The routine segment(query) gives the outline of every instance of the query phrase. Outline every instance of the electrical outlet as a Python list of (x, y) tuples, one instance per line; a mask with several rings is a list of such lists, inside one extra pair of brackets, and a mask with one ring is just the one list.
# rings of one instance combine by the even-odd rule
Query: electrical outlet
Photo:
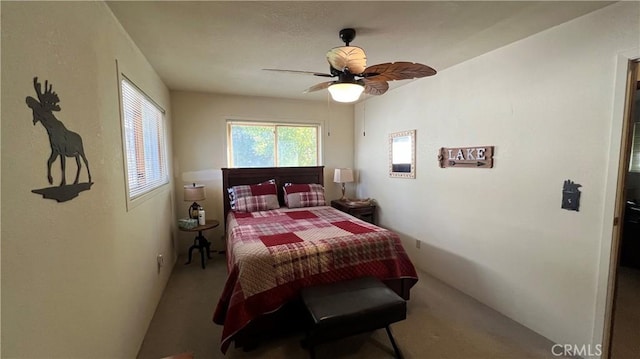
[(418, 240), (416, 240), (416, 248), (419, 249), (420, 249), (421, 245), (421, 242)]

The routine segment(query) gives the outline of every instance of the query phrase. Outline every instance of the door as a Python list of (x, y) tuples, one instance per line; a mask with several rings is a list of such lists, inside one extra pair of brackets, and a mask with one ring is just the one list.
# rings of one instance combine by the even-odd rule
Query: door
[(610, 271), (612, 279), (609, 284), (613, 297), (610, 315), (608, 317), (608, 328), (605, 332), (606, 356), (612, 359), (621, 359), (633, 357), (640, 351), (640, 333), (637, 329), (640, 325), (640, 264), (640, 212), (640, 66), (638, 61), (630, 61), (625, 113), (622, 135), (620, 165), (616, 198), (615, 221), (612, 248), (612, 258)]

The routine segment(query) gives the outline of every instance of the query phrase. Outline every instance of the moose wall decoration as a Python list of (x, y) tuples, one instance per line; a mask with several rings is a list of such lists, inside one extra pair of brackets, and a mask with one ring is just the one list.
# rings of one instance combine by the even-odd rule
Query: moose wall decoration
[[(26, 104), (32, 110), (34, 127), (39, 121), (45, 128), (49, 138), (51, 153), (47, 162), (47, 176), (49, 184), (53, 184), (53, 178), (51, 174), (51, 165), (60, 156), (61, 170), (61, 181), (59, 186), (31, 190), (34, 193), (40, 194), (45, 198), (54, 199), (58, 202), (64, 202), (77, 197), (80, 192), (91, 189), (92, 184), (89, 164), (84, 152), (82, 139), (80, 135), (67, 129), (62, 122), (56, 118), (52, 111), (61, 111), (59, 104), (60, 100), (57, 94), (52, 91), (52, 85), (45, 81), (43, 92), (37, 77), (33, 78), (33, 84), (38, 100), (28, 95), (26, 99)], [(74, 157), (77, 167), (75, 179), (72, 185), (67, 185), (65, 173), (66, 157)], [(82, 167), (80, 157), (84, 163), (89, 181), (79, 184), (80, 173)]]

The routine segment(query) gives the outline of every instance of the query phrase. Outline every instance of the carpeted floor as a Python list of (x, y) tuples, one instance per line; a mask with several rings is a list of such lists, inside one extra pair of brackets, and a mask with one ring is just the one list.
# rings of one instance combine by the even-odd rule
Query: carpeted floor
[[(412, 290), (406, 320), (393, 324), (391, 328), (405, 358), (489, 358), (493, 359), (558, 358), (551, 353), (552, 342), (423, 272), (419, 272), (420, 280)], [(216, 253), (205, 269), (201, 269), (199, 260), (184, 266), (184, 258), (179, 258), (138, 355), (139, 359), (156, 359), (183, 352), (193, 352), (196, 359), (207, 358), (307, 358), (308, 354), (299, 344), (303, 334), (295, 335), (263, 344), (253, 351), (245, 352), (231, 347), (225, 356), (219, 350), (221, 327), (212, 322), (211, 318), (226, 276), (225, 256)], [(317, 347), (317, 358), (393, 358), (393, 350), (384, 330), (347, 338)]]

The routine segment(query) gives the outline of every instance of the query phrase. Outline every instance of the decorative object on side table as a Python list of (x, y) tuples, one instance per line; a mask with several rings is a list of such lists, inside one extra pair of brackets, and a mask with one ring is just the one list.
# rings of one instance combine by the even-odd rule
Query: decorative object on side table
[(205, 251), (206, 249), (207, 258), (210, 259), (212, 258), (210, 254), (211, 250), (210, 247), (211, 243), (202, 235), (202, 231), (212, 229), (218, 226), (219, 222), (216, 220), (206, 220), (206, 223), (203, 225), (199, 225), (192, 228), (187, 228), (179, 227), (180, 231), (191, 232), (198, 232), (198, 234), (194, 240), (194, 244), (189, 248), (189, 255), (188, 260), (185, 264), (190, 264), (192, 257), (192, 253), (194, 249), (198, 249), (200, 253), (201, 259), (201, 263), (202, 269), (205, 269)]
[(199, 225), (198, 224), (198, 220), (191, 218), (186, 218), (182, 219), (178, 219), (178, 225), (180, 229), (184, 229), (186, 230), (194, 228)]
[(199, 216), (199, 211), (202, 207), (196, 202), (206, 199), (205, 192), (205, 187), (202, 185), (197, 185), (194, 183), (191, 185), (184, 185), (184, 201), (193, 201), (192, 205), (189, 208), (189, 218), (195, 219), (197, 220)]
[(341, 211), (349, 214), (355, 217), (370, 223), (376, 224), (375, 219), (375, 215), (376, 205), (374, 200), (368, 198), (366, 199), (358, 199), (336, 200), (331, 201), (331, 206)]
[(355, 207), (370, 206), (373, 202), (373, 200), (369, 198), (365, 198), (367, 199), (349, 199), (343, 200), (341, 199), (346, 205)]
[(354, 180), (353, 173), (352, 169), (346, 168), (336, 168), (334, 174), (334, 182), (337, 183), (341, 183), (341, 185), (342, 195), (341, 200), (345, 200), (347, 199), (345, 195), (345, 183), (353, 182)]

